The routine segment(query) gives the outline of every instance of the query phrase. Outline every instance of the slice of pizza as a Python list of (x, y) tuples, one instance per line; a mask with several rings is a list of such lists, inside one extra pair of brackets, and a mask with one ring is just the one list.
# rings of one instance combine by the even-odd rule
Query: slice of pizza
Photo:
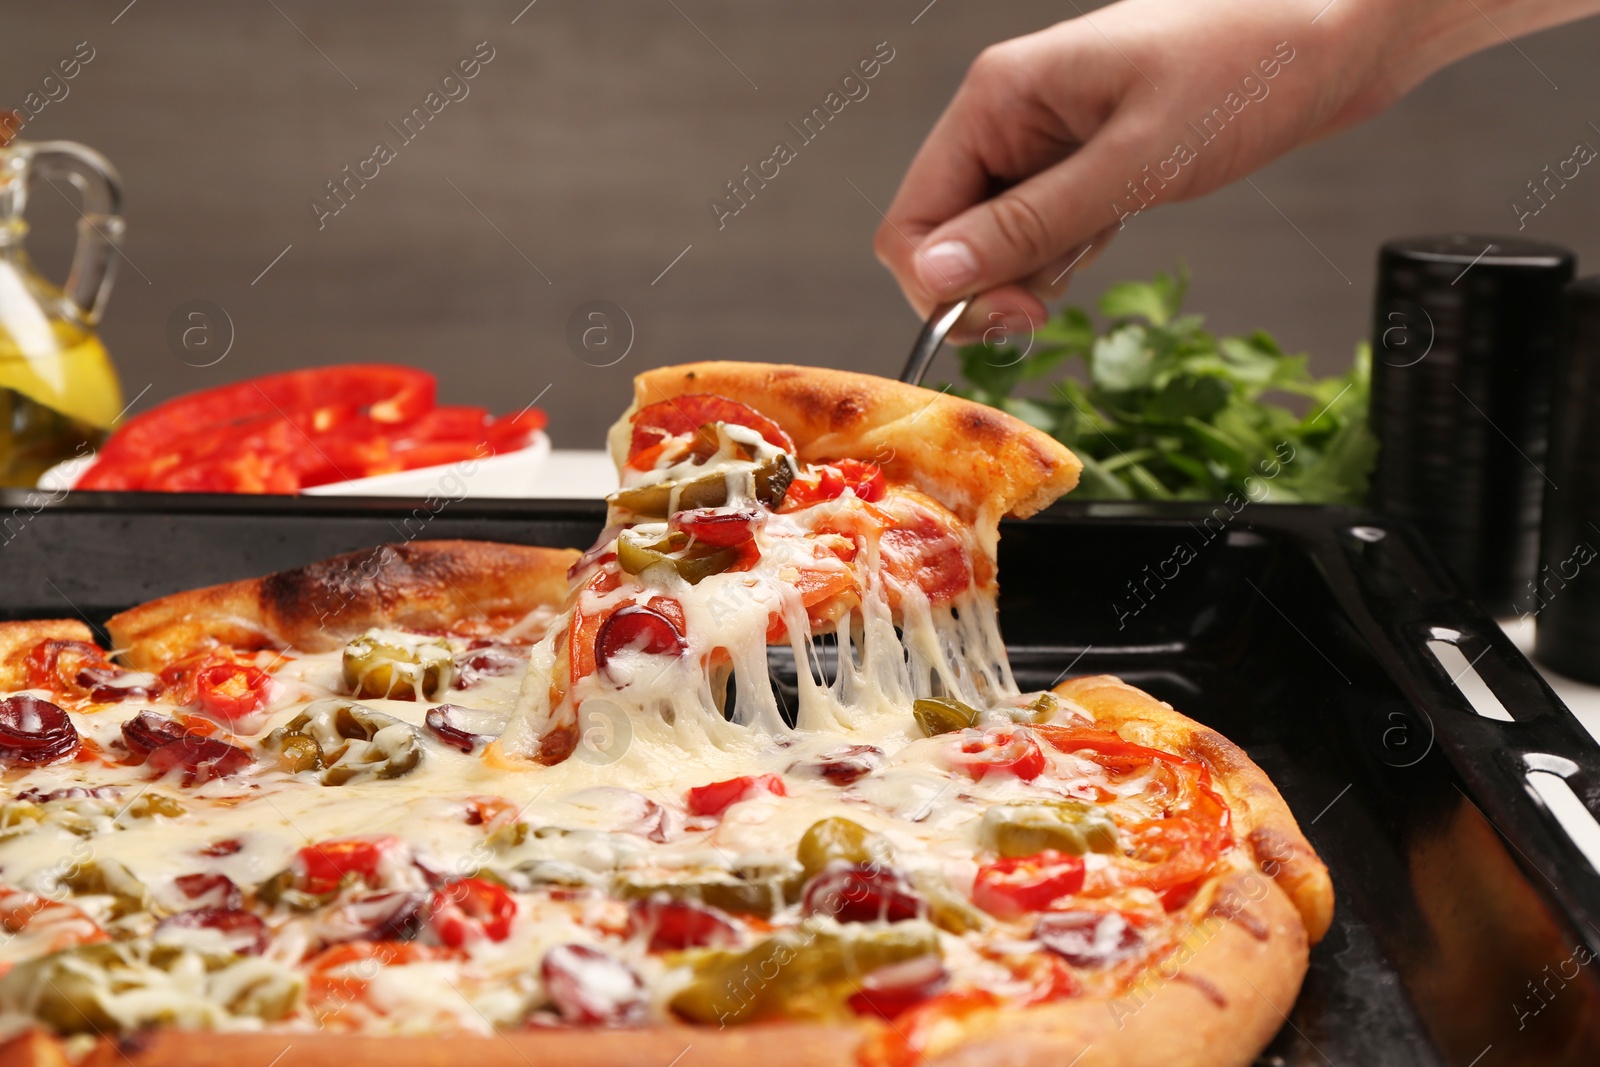
[[(1074, 486), (1081, 466), (1062, 444), (1007, 414), (957, 397), (861, 374), (769, 364), (705, 363), (651, 370), (635, 379), (635, 401), (608, 436), (623, 488), (611, 496), (607, 528), (576, 570), (568, 616), (529, 680), (521, 720), (506, 738), (506, 750), (552, 764), (572, 755), (584, 727), (584, 706), (641, 708), (725, 742), (737, 737), (723, 722), (770, 735), (840, 726), (937, 691), (978, 703), (1014, 688), (994, 618), (998, 522), (1003, 515), (1027, 517)], [(769, 681), (767, 644), (786, 645), (798, 666), (798, 707), (782, 709)], [(814, 670), (814, 637), (831, 635), (832, 669)]]
[[(1061, 447), (982, 408), (857, 376), (714, 364), (649, 373), (613, 440), (628, 471), (596, 548), (588, 553), (457, 542), (411, 543), (162, 599), (111, 619), (114, 653), (102, 652), (81, 622), (0, 622), (0, 917), (0, 1064), (171, 1065), (294, 1059), (329, 1064), (715, 1063), (1018, 1064), (1246, 1065), (1288, 1013), (1333, 906), (1329, 878), (1274, 787), (1238, 747), (1151, 697), (1108, 677), (1076, 678), (1045, 694), (1017, 691), (993, 617), (995, 523), (1046, 504), (1076, 473)], [(795, 657), (799, 707), (770, 706), (769, 643)]]

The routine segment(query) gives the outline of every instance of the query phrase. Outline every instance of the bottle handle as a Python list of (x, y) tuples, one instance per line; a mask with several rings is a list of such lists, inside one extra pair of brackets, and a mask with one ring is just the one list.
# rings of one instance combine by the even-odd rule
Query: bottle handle
[(126, 225), (121, 215), (122, 183), (116, 169), (103, 155), (84, 145), (64, 140), (28, 144), (30, 176), (49, 180), (64, 178), (78, 190), (83, 202), (79, 209), (78, 240), (63, 291), (88, 326), (97, 324), (110, 291), (115, 273), (117, 254)]

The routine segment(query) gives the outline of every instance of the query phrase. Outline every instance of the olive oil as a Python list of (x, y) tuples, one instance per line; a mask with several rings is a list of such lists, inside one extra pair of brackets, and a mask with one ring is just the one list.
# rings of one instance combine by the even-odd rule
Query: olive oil
[(57, 463), (89, 451), (102, 441), (124, 406), (120, 384), (105, 348), (94, 334), (64, 319), (48, 322), (48, 334), (40, 334), (26, 350), (12, 334), (0, 327), (0, 487), (32, 487), (44, 471)]
[[(66, 142), (35, 143), (0, 139), (0, 487), (32, 487), (53, 464), (87, 453), (103, 440), (123, 411), (123, 401), (116, 371), (94, 331), (109, 293), (124, 225), (120, 212), (121, 184), (113, 166), (91, 148)], [(23, 248), (28, 228), (24, 215), (32, 184), (42, 181), (73, 185), (81, 199), (78, 241), (65, 285), (59, 287), (37, 273)]]

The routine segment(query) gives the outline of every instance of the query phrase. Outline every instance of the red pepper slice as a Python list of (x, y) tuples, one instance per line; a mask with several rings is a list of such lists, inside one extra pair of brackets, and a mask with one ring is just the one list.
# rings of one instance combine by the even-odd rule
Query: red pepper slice
[(436, 407), (433, 375), (409, 368), (378, 364), (353, 364), (272, 375), (183, 396), (136, 417), (111, 437), (77, 485), (87, 489), (293, 493), (305, 487), (407, 469), (459, 462), (524, 447), (544, 424), (544, 414), (531, 407), (495, 420), (482, 408), (460, 406)]
[(359, 409), (367, 409), (374, 420), (394, 424), (414, 419), (434, 406), (435, 384), (432, 374), (411, 368), (385, 364), (347, 364), (274, 374), (187, 394), (163, 403), (127, 421), (100, 450), (103, 457), (158, 455), (180, 438), (211, 428), (232, 430), (261, 417), (306, 415), (316, 430), (326, 431), (329, 422), (346, 420)]
[(382, 886), (384, 865), (409, 855), (409, 849), (398, 837), (382, 836), (349, 838), (330, 840), (300, 849), (292, 865), (296, 878), (296, 887), (305, 892), (319, 895), (336, 891), (347, 875), (355, 875), (369, 886), (376, 888)]
[(430, 920), (441, 941), (449, 947), (458, 948), (473, 940), (484, 938), (498, 942), (508, 939), (517, 909), (515, 901), (503, 885), (478, 878), (465, 878), (448, 882), (434, 892), (430, 912)]
[(851, 459), (845, 459), (805, 470), (790, 485), (785, 495), (784, 508), (790, 510), (838, 498), (848, 489), (863, 501), (874, 503), (883, 499), (887, 491), (887, 483), (881, 468), (870, 462)]
[(681, 531), (689, 534), (703, 544), (719, 547), (729, 547), (746, 543), (753, 539), (765, 521), (766, 512), (751, 508), (706, 508), (675, 513), (669, 520), (669, 531)]
[(990, 772), (1010, 773), (1025, 781), (1030, 781), (1039, 776), (1047, 766), (1046, 758), (1028, 730), (1018, 726), (997, 726), (982, 730), (970, 729), (962, 731), (949, 754), (950, 763), (979, 780)]
[(1180, 906), (1194, 883), (1208, 874), (1221, 854), (1233, 844), (1230, 809), (1211, 787), (1211, 774), (1204, 764), (1128, 741), (1111, 731), (1046, 725), (1034, 730), (1058, 750), (1087, 758), (1121, 778), (1143, 773), (1155, 763), (1161, 772), (1151, 776), (1149, 791), (1161, 790), (1164, 815), (1126, 828), (1130, 863), (1119, 863), (1097, 872), (1091, 880), (1090, 892), (1101, 892), (1132, 885), (1156, 890), (1169, 908)]
[(1081, 891), (1085, 880), (1085, 863), (1080, 857), (1051, 850), (1046, 850), (1032, 856), (1002, 859), (980, 867), (974, 883), (973, 900), (978, 907), (1000, 918), (1014, 918), (1023, 914), (1048, 910), (1056, 901)]
[(965, 1037), (965, 1021), (971, 1016), (996, 1009), (1001, 1005), (997, 994), (982, 989), (962, 989), (941, 993), (898, 1015), (891, 1026), (882, 1028), (870, 1036), (858, 1054), (859, 1061), (885, 1067), (921, 1067)]
[(204, 668), (195, 675), (196, 700), (201, 710), (222, 720), (231, 722), (257, 711), (269, 700), (274, 686), (273, 676), (257, 667), (232, 663), (217, 663)]
[(782, 778), (774, 773), (757, 776), (741, 776), (731, 779), (689, 789), (687, 795), (687, 806), (691, 814), (705, 816), (718, 816), (735, 803), (765, 793), (780, 796), (788, 796)]
[(642, 407), (634, 414), (628, 464), (636, 469), (649, 469), (637, 462), (646, 452), (666, 439), (692, 433), (704, 425), (720, 422), (741, 425), (756, 430), (769, 443), (785, 452), (794, 452), (793, 442), (777, 423), (744, 404), (715, 394), (687, 394)]

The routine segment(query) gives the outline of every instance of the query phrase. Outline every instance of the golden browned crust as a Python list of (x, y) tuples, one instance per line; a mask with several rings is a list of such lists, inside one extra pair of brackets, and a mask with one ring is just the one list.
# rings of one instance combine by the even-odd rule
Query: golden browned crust
[[(815, 1067), (820, 1064), (847, 1064), (859, 1033), (850, 1029), (786, 1024), (761, 1024), (717, 1031), (679, 1026), (603, 1031), (545, 1029), (503, 1033), (492, 1038), (468, 1035), (377, 1037), (324, 1033), (247, 1033), (230, 1034), (159, 1032), (117, 1042), (102, 1040), (78, 1067), (214, 1067), (218, 1064), (266, 1065), (283, 1055), (283, 1062), (298, 1067), (478, 1067), (637, 1067), (641, 1065), (688, 1067), (761, 1063), (762, 1067)], [(56, 1066), (48, 1059), (18, 1059), (16, 1065)], [(0, 1048), (0, 1067), (13, 1067), (4, 1057), (10, 1045)]]
[(795, 441), (800, 459), (811, 463), (852, 457), (878, 463), (890, 476), (914, 484), (970, 522), (994, 523), (1003, 515), (1028, 517), (1076, 486), (1081, 464), (1064, 445), (1018, 419), (983, 404), (876, 376), (829, 369), (762, 363), (708, 362), (665, 367), (636, 376), (634, 403), (612, 431), (611, 448), (619, 465), (625, 460), (632, 413), (640, 407), (686, 394), (711, 392), (746, 404), (779, 423)]
[(49, 639), (63, 639), (94, 643), (93, 633), (87, 625), (78, 620), (54, 619), (50, 620), (27, 620), (0, 622), (0, 687), (14, 689), (27, 687), (25, 661), (26, 655), (41, 641)]
[(1256, 867), (1273, 878), (1295, 904), (1312, 944), (1322, 939), (1332, 921), (1333, 891), (1327, 869), (1306, 840), (1286, 803), (1266, 775), (1235, 744), (1140, 690), (1108, 675), (1076, 678), (1057, 686), (1055, 690), (1090, 711), (1098, 722), (1111, 727), (1128, 740), (1198, 760), (1207, 766), (1233, 814), (1235, 834), (1250, 852)]
[(419, 630), (455, 630), (467, 624), (502, 630), (541, 608), (558, 608), (567, 596), (567, 571), (580, 555), (576, 551), (474, 541), (442, 540), (378, 546), (267, 576), (176, 593), (117, 614), (106, 623), (120, 660), (140, 670), (158, 667), (217, 643), (243, 648), (293, 649), (309, 653), (329, 651), (375, 626)]
[(1283, 1024), (1294, 1003), (1307, 966), (1308, 944), (1295, 907), (1273, 882), (1260, 877), (1253, 883), (1222, 883), (1217, 893), (1247, 901), (1248, 924), (1209, 914), (1196, 923), (1178, 950), (1146, 971), (1116, 998), (1077, 998), (1018, 1011), (997, 1010), (973, 1019), (964, 1041), (947, 1051), (932, 1049), (927, 1062), (938, 1067), (1059, 1067), (1070, 1063), (1078, 1067), (1242, 1067), (1253, 1062)]
[(70, 1062), (60, 1042), (42, 1031), (34, 1030), (22, 1034), (0, 1045), (0, 1067), (69, 1067)]

